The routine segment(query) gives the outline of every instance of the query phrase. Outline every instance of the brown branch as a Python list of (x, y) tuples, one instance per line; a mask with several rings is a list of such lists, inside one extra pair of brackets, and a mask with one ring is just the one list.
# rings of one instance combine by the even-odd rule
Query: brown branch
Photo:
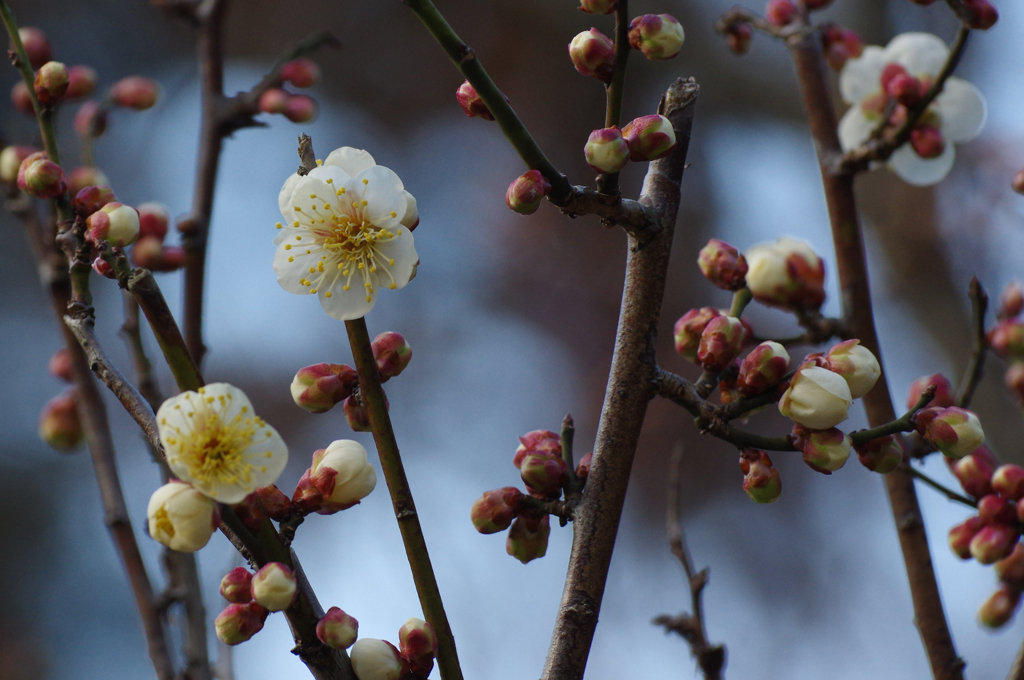
[[(853, 188), (853, 175), (836, 175), (829, 169), (829, 159), (840, 154), (836, 117), (825, 73), (825, 66), (819, 41), (807, 36), (802, 41), (791, 45), (797, 73), (812, 134), (817, 146), (825, 195), (833, 234), (844, 313), (850, 335), (858, 339), (882, 361), (873, 315), (864, 244)], [(917, 624), (936, 680), (961, 680), (964, 663), (957, 656), (945, 617), (912, 476), (896, 471), (884, 476), (907, 570)], [(863, 399), (870, 426), (876, 426), (896, 419), (884, 371), (875, 386)]]
[(679, 202), (680, 190), (699, 87), (693, 79), (678, 80), (669, 88), (662, 112), (672, 121), (679, 145), (668, 157), (650, 163), (639, 203), (655, 217), (657, 227), (645, 242), (630, 234), (624, 287), (614, 353), (586, 491), (575, 513), (573, 545), (565, 585), (543, 674), (543, 680), (577, 680), (583, 676), (597, 622), (635, 451), (649, 401), (654, 396), (656, 367), (654, 347)]
[(958, 406), (962, 408), (969, 408), (976, 390), (983, 376), (984, 364), (989, 347), (985, 327), (985, 318), (988, 306), (988, 295), (976, 276), (971, 279), (969, 290), (969, 295), (972, 303), (973, 341), (970, 361), (965, 375), (964, 384), (958, 400)]

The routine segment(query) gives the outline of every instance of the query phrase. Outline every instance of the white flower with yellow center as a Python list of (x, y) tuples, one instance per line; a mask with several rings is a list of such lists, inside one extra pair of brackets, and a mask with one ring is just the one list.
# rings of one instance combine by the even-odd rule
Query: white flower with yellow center
[(160, 438), (166, 452), (168, 464), (178, 478), (191, 484), (206, 496), (227, 504), (238, 503), (258, 488), (274, 484), (289, 459), (287, 447), (277, 431), (254, 413), (250, 401), (240, 389), (225, 383), (214, 383), (201, 388), (197, 392), (187, 391), (165, 401), (157, 413)]
[(317, 294), (326, 313), (335, 319), (350, 320), (362, 317), (374, 306), (378, 288), (398, 289), (405, 286), (415, 275), (418, 260), (411, 231), (418, 223), (416, 202), (393, 171), (377, 164), (367, 151), (343, 147), (332, 152), (324, 162), (305, 176), (293, 175), (286, 181), (279, 196), (279, 205), (284, 221), (277, 224), (276, 251), (273, 265), (280, 285), (289, 292), (296, 294)]

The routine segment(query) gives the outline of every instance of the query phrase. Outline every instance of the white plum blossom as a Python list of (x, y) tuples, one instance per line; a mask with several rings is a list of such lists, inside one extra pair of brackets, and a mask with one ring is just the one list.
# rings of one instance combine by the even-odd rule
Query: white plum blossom
[(317, 294), (327, 315), (340, 320), (351, 320), (364, 316), (374, 305), (378, 288), (402, 289), (415, 275), (418, 260), (411, 231), (419, 223), (416, 202), (393, 170), (377, 165), (368, 151), (343, 147), (332, 152), (324, 162), (305, 176), (295, 174), (287, 179), (279, 195), (279, 205), (284, 221), (277, 224), (278, 232), (274, 242), (277, 246), (273, 267), (279, 283), (286, 291), (296, 294)]
[(157, 413), (160, 440), (166, 451), (168, 465), (177, 477), (212, 499), (229, 504), (238, 503), (256, 489), (274, 484), (288, 461), (288, 449), (277, 431), (254, 413), (250, 401), (240, 389), (225, 383), (213, 383), (196, 391), (186, 391), (164, 402)]
[[(939, 37), (926, 33), (905, 33), (894, 37), (887, 47), (867, 46), (860, 57), (849, 59), (841, 72), (839, 84), (842, 97), (851, 107), (842, 118), (838, 131), (843, 150), (848, 151), (863, 144), (880, 122), (889, 105), (894, 103), (890, 123), (897, 125), (907, 109), (930, 88), (947, 60), (949, 49)], [(950, 77), (945, 82), (944, 87), (915, 126), (910, 141), (897, 149), (888, 160), (888, 167), (911, 185), (925, 186), (939, 182), (951, 169), (955, 156), (954, 143), (966, 142), (979, 134), (986, 119), (985, 99), (976, 87), (962, 78)]]

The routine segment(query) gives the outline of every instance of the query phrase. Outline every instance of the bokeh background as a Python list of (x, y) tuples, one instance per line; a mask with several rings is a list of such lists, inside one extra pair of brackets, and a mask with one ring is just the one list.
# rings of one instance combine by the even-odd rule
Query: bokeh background
[[(593, 442), (611, 351), (625, 257), (625, 236), (590, 217), (569, 221), (549, 205), (525, 219), (503, 205), (505, 186), (524, 169), (493, 123), (466, 118), (452, 95), (462, 79), (401, 2), (254, 1), (234, 5), (227, 24), (228, 92), (249, 88), (287, 46), (313, 31), (331, 29), (344, 46), (320, 53), (319, 119), (304, 126), (267, 116), (268, 128), (242, 131), (226, 143), (213, 220), (209, 267), (206, 378), (239, 385), (290, 444), (292, 460), (278, 484), (289, 492), (316, 449), (352, 435), (341, 412), (310, 416), (292, 404), (287, 386), (298, 367), (317, 362), (350, 362), (343, 326), (323, 314), (314, 300), (285, 294), (271, 272), (277, 192), (296, 164), (295, 136), (310, 133), (321, 156), (340, 145), (362, 147), (400, 175), (421, 206), (419, 278), (399, 293), (385, 293), (367, 319), (371, 333), (399, 330), (415, 348), (411, 368), (387, 386), (391, 411), (467, 677), (531, 678), (540, 674), (564, 577), (572, 529), (553, 528), (547, 557), (524, 566), (504, 554), (503, 535), (479, 536), (468, 522), (468, 507), (482, 491), (519, 482), (511, 461), (518, 434), (556, 428), (567, 411), (575, 416), (580, 454)], [(853, 461), (830, 478), (814, 473), (793, 456), (777, 455), (786, 491), (775, 506), (756, 506), (744, 494), (733, 448), (699, 436), (681, 409), (656, 400), (645, 425), (587, 677), (694, 677), (687, 645), (650, 624), (651, 617), (689, 608), (684, 578), (665, 541), (665, 480), (672, 447), (685, 446), (683, 522), (696, 563), (712, 570), (705, 596), (709, 637), (728, 646), (727, 676), (738, 678), (928, 678), (882, 480)], [(38, 441), (35, 425), (42, 405), (62, 388), (45, 370), (59, 337), (19, 223), (0, 214), (0, 381), (0, 676), (2, 680), (152, 678), (127, 581), (102, 523), (102, 510), (87, 454), (59, 455)], [(912, 378), (941, 370), (957, 382), (970, 344), (967, 281), (977, 273), (993, 295), (1024, 270), (1024, 199), (1009, 192), (1009, 177), (1024, 164), (1024, 99), (1018, 65), (1024, 62), (1024, 5), (1005, 0), (997, 27), (973, 38), (959, 72), (983, 89), (991, 109), (983, 136), (961, 147), (954, 172), (934, 189), (913, 189), (882, 169), (859, 180), (885, 363), (898, 404)], [(746, 58), (732, 56), (711, 26), (730, 1), (634, 0), (633, 13), (671, 12), (684, 23), (688, 41), (676, 60), (654, 63), (634, 53), (628, 69), (625, 118), (650, 113), (673, 77), (694, 75), (702, 85), (658, 347), (661, 364), (693, 378), (696, 370), (672, 352), (671, 325), (692, 306), (727, 305), (727, 295), (699, 277), (695, 253), (713, 235), (743, 248), (785, 233), (809, 240), (828, 262), (828, 313), (838, 312), (831, 248), (818, 171), (786, 49), (759, 35)], [(22, 24), (45, 29), (60, 61), (94, 65), (104, 86), (133, 73), (157, 78), (164, 89), (158, 107), (140, 114), (116, 113), (96, 148), (97, 161), (124, 202), (161, 201), (179, 216), (190, 208), (198, 125), (197, 72), (192, 31), (139, 0), (33, 1), (10, 2)], [(588, 133), (603, 121), (603, 89), (572, 69), (565, 47), (574, 34), (593, 25), (610, 34), (611, 18), (580, 14), (573, 0), (439, 0), (438, 6), (477, 53), (556, 165), (576, 184), (593, 180), (580, 151)], [(405, 618), (421, 615), (383, 483), (363, 504), (333, 517), (313, 517), (300, 528), (295, 546), (323, 606), (340, 606), (360, 620), (361, 635), (394, 639)], [(993, 571), (950, 555), (944, 533), (968, 512), (925, 488), (919, 490), (951, 630), (972, 678), (1003, 677), (1024, 634), (1020, 619), (995, 634), (979, 628), (974, 613), (996, 585)], [(838, 0), (824, 15), (883, 45), (898, 32), (923, 29), (952, 40), (956, 26), (942, 2), (925, 9), (904, 0)], [(145, 504), (160, 481), (133, 423), (111, 403), (120, 470), (135, 528), (155, 581), (161, 582), (158, 545), (144, 534)], [(237, 679), (304, 677), (282, 616), (273, 616), (255, 640), (232, 651)], [(1005, 461), (1022, 462), (1020, 413), (1001, 387), (1001, 360), (992, 359), (976, 403), (992, 446)], [(126, 369), (119, 291), (101, 280), (96, 283), (99, 333), (115, 360)], [(216, 585), (237, 558), (219, 534), (199, 555), (209, 619), (222, 608)], [(760, 336), (787, 335), (796, 329), (791, 317), (754, 306), (749, 314)], [(7, 106), (0, 119), (5, 140), (31, 142), (33, 125)], [(759, 430), (784, 433), (787, 421), (771, 411), (755, 418)], [(159, 278), (175, 309), (181, 293), (177, 274)], [(65, 115), (62, 142), (72, 164), (80, 155)], [(625, 192), (636, 195), (644, 168), (624, 171)], [(926, 465), (936, 478), (955, 484), (941, 460)], [(15, 71), (0, 69), (0, 87), (14, 85)], [(848, 425), (865, 423), (859, 408)]]

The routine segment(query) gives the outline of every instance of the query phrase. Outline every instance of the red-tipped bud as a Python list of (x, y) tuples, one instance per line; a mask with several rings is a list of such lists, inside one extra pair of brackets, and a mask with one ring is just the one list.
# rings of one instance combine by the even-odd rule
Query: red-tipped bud
[(852, 441), (850, 437), (835, 427), (825, 430), (803, 431), (802, 428), (795, 428), (798, 432), (797, 446), (802, 450), (804, 462), (813, 469), (824, 474), (828, 475), (844, 466), (852, 450)]
[(950, 458), (959, 459), (972, 453), (984, 443), (985, 436), (978, 418), (973, 412), (957, 407), (948, 407), (944, 409), (928, 408), (918, 413), (915, 419), (917, 430), (926, 440)]
[(886, 93), (890, 98), (894, 99), (900, 104), (906, 107), (913, 107), (921, 100), (927, 90), (923, 83), (916, 78), (906, 73), (900, 73), (891, 78), (888, 82), (886, 89)]
[(965, 560), (970, 559), (971, 555), (970, 545), (973, 538), (984, 526), (984, 522), (977, 515), (969, 518), (962, 523), (953, 527), (948, 534), (948, 540), (951, 550), (961, 559)]
[(724, 290), (736, 291), (746, 286), (745, 279), (748, 268), (745, 258), (735, 247), (718, 239), (710, 239), (708, 243), (699, 253), (697, 262), (701, 273), (716, 286)]
[(912, 382), (909, 389), (906, 405), (908, 410), (912, 409), (917, 403), (926, 389), (931, 386), (936, 386), (935, 394), (929, 406), (942, 408), (956, 405), (956, 400), (952, 392), (952, 387), (949, 381), (940, 372), (932, 375), (919, 378)]
[(153, 270), (160, 265), (163, 259), (163, 245), (158, 238), (149, 236), (141, 236), (133, 246), (130, 253), (130, 259), (133, 265)]
[(607, 84), (611, 82), (614, 58), (614, 50), (612, 41), (595, 27), (576, 35), (568, 46), (570, 58), (577, 71), (583, 75), (593, 77)]
[(68, 82), (68, 86), (64, 96), (65, 99), (75, 99), (89, 96), (94, 92), (98, 76), (96, 72), (92, 67), (85, 65), (78, 65), (67, 68)]
[(983, 527), (975, 534), (970, 543), (970, 553), (980, 564), (992, 564), (1010, 555), (1019, 539), (1019, 535), (1015, 529), (1004, 524), (991, 524)]
[(116, 277), (114, 273), (113, 268), (110, 264), (100, 256), (97, 256), (92, 263), (92, 269), (100, 276), (110, 279), (115, 279)]
[(139, 110), (146, 110), (155, 105), (159, 94), (159, 88), (156, 82), (148, 78), (137, 76), (131, 76), (123, 79), (114, 84), (109, 93), (110, 98), (117, 106)]
[(898, 77), (908, 75), (907, 71), (901, 64), (894, 62), (890, 62), (885, 65), (880, 73), (879, 78), (880, 84), (883, 92), (888, 92), (889, 85), (892, 80)]
[(562, 457), (540, 452), (530, 452), (525, 455), (520, 466), (521, 477), (528, 487), (532, 494), (542, 497), (557, 497), (561, 488), (568, 484), (568, 467)]
[(766, 6), (765, 13), (766, 20), (773, 26), (782, 27), (791, 23), (797, 16), (797, 8), (795, 4), (789, 0), (769, 0)]
[[(38, 69), (52, 59), (52, 48), (44, 32), (37, 28), (31, 27), (20, 27), (18, 33), (26, 52), (30, 66), (34, 69)], [(12, 43), (11, 49), (15, 48)]]
[(402, 373), (411, 360), (412, 354), (411, 347), (402, 335), (396, 332), (386, 332), (378, 335), (373, 341), (371, 347), (378, 371), (383, 382)]
[(12, 184), (17, 182), (19, 172), (22, 164), (25, 159), (34, 154), (41, 153), (34, 148), (26, 146), (7, 146), (0, 153), (0, 181), (6, 184)]
[(998, 468), (992, 476), (991, 483), (993, 491), (1003, 498), (1018, 501), (1024, 498), (1024, 468), (1014, 464), (1006, 464)]
[(872, 352), (860, 344), (860, 340), (852, 339), (833, 346), (825, 356), (825, 368), (843, 377), (849, 386), (852, 398), (856, 399), (864, 396), (874, 386), (881, 374), (880, 365)]
[(587, 13), (600, 14), (609, 14), (615, 11), (619, 4), (618, 0), (580, 0), (580, 5), (579, 10)]
[(997, 315), (1000, 319), (1011, 318), (1020, 315), (1024, 308), (1024, 285), (1018, 280), (1009, 282), (1003, 290), (1000, 297), (1000, 305)]
[(784, 347), (778, 343), (771, 341), (765, 341), (752, 350), (741, 362), (736, 384), (739, 392), (742, 396), (749, 397), (762, 393), (771, 387), (778, 385), (789, 369), (790, 363), (790, 357)]
[[(304, 516), (318, 511), (323, 507), (324, 495), (318, 485), (313, 482), (311, 469), (307, 469), (303, 474), (297, 484), (292, 497), (292, 506), (295, 512)], [(318, 480), (320, 484), (327, 482), (333, 484), (335, 475), (327, 475), (321, 474)], [(320, 449), (314, 452), (314, 456), (322, 453), (327, 449)]]
[(281, 79), (286, 82), (290, 82), (294, 86), (298, 88), (307, 88), (312, 86), (318, 82), (320, 77), (320, 69), (317, 63), (307, 58), (300, 58), (288, 62), (283, 65), (280, 72)]
[[(343, 405), (343, 410), (348, 424), (353, 431), (358, 432), (368, 432), (372, 430), (369, 420), (369, 415), (365, 406), (361, 404), (355, 395), (351, 395), (344, 400)], [(385, 403), (389, 410), (389, 403), (386, 399)]]
[(42, 66), (36, 74), (34, 85), (37, 98), (45, 106), (50, 106), (60, 101), (68, 89), (69, 85), (69, 78), (67, 70), (64, 64), (59, 62), (49, 61)]
[(647, 14), (635, 18), (631, 21), (628, 32), (630, 46), (634, 49), (640, 50), (648, 60), (666, 60), (675, 57), (681, 49), (685, 36), (683, 28), (679, 21), (669, 14)]
[(329, 647), (336, 649), (348, 649), (358, 638), (358, 621), (338, 607), (331, 607), (316, 625), (316, 634), (319, 640)]
[(318, 112), (318, 105), (314, 99), (305, 95), (292, 95), (286, 100), (283, 115), (290, 121), (294, 123), (308, 123), (315, 119)]
[(973, 14), (973, 18), (966, 23), (967, 27), (979, 30), (986, 30), (992, 27), (998, 20), (998, 13), (994, 6), (987, 0), (964, 0), (964, 4), (970, 9)]
[(110, 182), (106, 175), (98, 169), (92, 166), (83, 166), (73, 169), (68, 176), (68, 190), (71, 195), (77, 195), (82, 189), (92, 186), (109, 186)]
[(518, 213), (528, 215), (536, 212), (543, 198), (550, 193), (551, 185), (538, 170), (531, 169), (513, 181), (509, 186), (506, 192), (506, 203), (509, 208)]
[(991, 348), (996, 354), (1003, 358), (1024, 358), (1024, 321), (1014, 318), (1000, 320), (995, 327), (988, 332), (988, 341)]
[(139, 233), (139, 214), (133, 207), (116, 202), (110, 202), (88, 217), (87, 222), (86, 238), (94, 243), (105, 242), (116, 247), (125, 247), (135, 242)]
[[(457, 89), (456, 96), (459, 104), (468, 117), (480, 117), (486, 120), (493, 121), (494, 117), (473, 86), (467, 80)], [(501, 93), (507, 102), (509, 101), (508, 97)]]
[(754, 502), (761, 504), (772, 503), (778, 500), (781, 494), (781, 481), (779, 471), (773, 467), (771, 461), (766, 452), (748, 448), (741, 452), (739, 462), (741, 470), (744, 474), (743, 489)]
[(14, 107), (17, 111), (28, 116), (34, 116), (35, 112), (34, 107), (29, 89), (23, 80), (18, 80), (12, 88), (11, 93), (11, 100)]
[(1024, 168), (1015, 174), (1011, 181), (1011, 186), (1016, 193), (1024, 194)]
[(161, 203), (153, 202), (149, 202), (139, 205), (137, 208), (139, 214), (140, 228), (140, 237), (154, 237), (158, 239), (162, 242), (168, 233), (169, 227), (170, 214), (168, 208)]
[(399, 630), (399, 648), (403, 657), (411, 662), (415, 662), (419, 660), (430, 660), (437, 655), (438, 647), (438, 641), (433, 628), (430, 624), (418, 618), (409, 618)]
[(67, 190), (67, 181), (64, 171), (60, 166), (45, 158), (32, 154), (23, 161), (19, 174), (17, 183), (20, 189), (38, 198), (53, 198), (63, 195)]
[(745, 281), (756, 299), (766, 305), (795, 310), (817, 310), (825, 300), (824, 281), (824, 264), (807, 242), (783, 236), (774, 243), (763, 243), (751, 247), (745, 254), (749, 269)]
[(753, 29), (748, 23), (735, 23), (729, 27), (726, 36), (727, 47), (735, 54), (739, 55), (744, 54), (749, 50), (753, 35)]
[(841, 70), (848, 59), (860, 57), (866, 44), (855, 32), (834, 24), (829, 24), (822, 29), (823, 50), (830, 67), (837, 71)]
[(73, 201), (73, 207), (76, 213), (84, 217), (88, 217), (110, 203), (114, 202), (116, 198), (112, 189), (108, 186), (87, 186), (78, 191)]
[(261, 95), (258, 103), (258, 107), (261, 112), (272, 114), (283, 114), (286, 109), (288, 100), (291, 95), (286, 91), (280, 88), (270, 88)]
[(692, 309), (678, 319), (674, 326), (675, 349), (680, 355), (689, 360), (698, 363), (698, 353), (701, 337), (708, 324), (714, 319), (721, 316), (721, 312), (710, 307)]
[(1022, 592), (1006, 585), (1001, 585), (980, 608), (978, 612), (978, 619), (981, 624), (992, 629), (999, 628), (1008, 623), (1012, 618), (1020, 604)]
[(517, 517), (510, 528), (506, 542), (506, 550), (509, 555), (514, 557), (524, 564), (545, 555), (550, 532), (549, 517), (545, 515), (538, 519), (531, 517)]
[(233, 604), (224, 609), (217, 617), (214, 623), (217, 636), (225, 644), (233, 646), (249, 640), (262, 629), (268, 614), (266, 609), (255, 603), (247, 604)]
[(855, 447), (859, 461), (868, 469), (883, 475), (895, 470), (903, 460), (904, 452), (904, 447), (894, 435), (888, 435)]
[(48, 370), (51, 375), (65, 382), (70, 383), (74, 380), (72, 369), (71, 355), (69, 351), (65, 346), (54, 352), (48, 363)]
[(1024, 403), (1024, 362), (1020, 361), (1014, 361), (1008, 368), (1004, 377), (1004, 383), (1009, 391), (1012, 393), (1019, 403)]
[(105, 132), (107, 124), (107, 115), (106, 110), (102, 108), (100, 104), (94, 101), (88, 101), (81, 105), (75, 115), (74, 120), (74, 127), (76, 132), (83, 137), (99, 137)]
[(252, 578), (251, 586), (253, 598), (257, 604), (271, 612), (280, 611), (288, 608), (295, 598), (297, 587), (296, 577), (290, 568), (282, 563), (270, 562), (263, 566)]
[(238, 604), (247, 604), (252, 600), (251, 585), (253, 574), (247, 569), (243, 567), (236, 567), (225, 575), (220, 582), (220, 593), (224, 599), (230, 602)]
[(615, 127), (595, 130), (590, 134), (584, 149), (587, 164), (595, 171), (601, 173), (614, 173), (620, 171), (628, 162), (630, 154), (629, 148), (619, 129)]
[(979, 499), (978, 504), (978, 516), (987, 524), (1013, 524), (1017, 518), (1017, 508), (1015, 503), (999, 496), (994, 494), (990, 494)]
[(155, 272), (171, 272), (176, 271), (184, 267), (185, 263), (185, 253), (183, 248), (176, 246), (167, 246), (163, 246), (161, 259), (159, 263), (155, 263), (149, 268)]
[(50, 446), (62, 452), (70, 452), (80, 444), (84, 435), (79, 415), (77, 403), (77, 388), (72, 388), (53, 398), (46, 404), (41, 412), (38, 431), (41, 439)]
[(545, 430), (536, 430), (528, 433), (519, 438), (520, 443), (515, 452), (513, 462), (516, 468), (520, 468), (523, 458), (529, 453), (542, 452), (561, 457), (562, 452), (560, 435), (554, 432)]
[(269, 517), (277, 521), (282, 521), (288, 518), (292, 513), (292, 507), (290, 499), (274, 484), (268, 486), (257, 488), (256, 493), (264, 510)]
[(742, 350), (746, 339), (746, 329), (738, 318), (729, 316), (717, 316), (709, 322), (701, 335), (697, 355), (703, 369), (712, 373), (719, 373), (732, 363)]
[(945, 141), (940, 129), (936, 127), (928, 125), (917, 125), (911, 130), (910, 137), (910, 144), (915, 153), (922, 158), (927, 159), (935, 158), (941, 155), (945, 149)]
[(321, 363), (302, 368), (296, 373), (290, 388), (295, 403), (311, 413), (322, 413), (331, 409), (334, 405), (350, 396), (357, 380), (353, 370), (346, 365)]
[(357, 678), (361, 680), (399, 680), (405, 671), (404, 664), (399, 651), (390, 642), (371, 638), (360, 638), (355, 642), (350, 651), (352, 667)]
[(471, 508), (471, 520), (477, 531), (483, 534), (491, 534), (507, 529), (518, 514), (521, 505), (522, 493), (514, 487), (506, 487), (486, 492), (474, 502)]
[(585, 484), (589, 475), (591, 465), (593, 456), (593, 452), (589, 452), (580, 459), (575, 470), (576, 476), (580, 484)]
[(652, 161), (666, 156), (676, 147), (676, 137), (671, 121), (665, 116), (658, 114), (653, 114), (634, 119), (622, 129), (622, 134), (630, 150), (630, 160), (637, 162)]
[(998, 464), (991, 452), (985, 447), (981, 447), (969, 455), (955, 461), (947, 459), (952, 472), (956, 476), (965, 492), (974, 497), (979, 498), (993, 493), (991, 478)]
[(1013, 552), (1007, 557), (997, 562), (994, 566), (998, 578), (1006, 584), (1016, 590), (1020, 591), (1024, 590), (1024, 544), (1018, 543), (1014, 548)]

